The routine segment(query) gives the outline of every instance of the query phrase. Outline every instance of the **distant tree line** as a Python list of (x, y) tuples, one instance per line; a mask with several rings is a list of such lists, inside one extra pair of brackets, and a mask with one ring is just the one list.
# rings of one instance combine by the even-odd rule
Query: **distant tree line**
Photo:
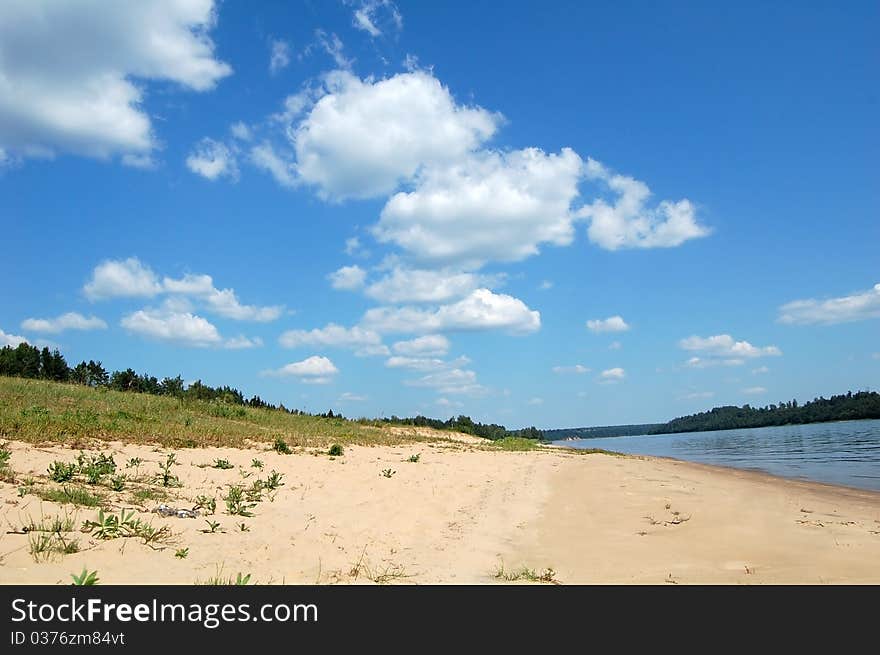
[(395, 416), (381, 419), (384, 423), (421, 427), (428, 427), (440, 430), (456, 431), (492, 440), (496, 440), (508, 437), (519, 437), (539, 440), (544, 439), (544, 432), (533, 426), (516, 430), (508, 430), (505, 426), (496, 424), (485, 424), (473, 421), (470, 417), (462, 415), (444, 421), (419, 415), (413, 418), (402, 418)]
[(544, 438), (550, 441), (568, 439), (584, 439), (651, 434), (664, 424), (636, 424), (609, 426), (601, 426), (544, 430)]
[[(71, 368), (61, 353), (56, 349), (51, 351), (46, 347), (40, 349), (27, 343), (22, 343), (15, 347), (7, 346), (0, 348), (0, 375), (72, 383), (93, 387), (103, 387), (124, 392), (134, 392), (196, 400), (210, 401), (286, 412), (290, 414), (315, 416), (345, 420), (344, 416), (331, 410), (322, 414), (310, 414), (297, 409), (288, 409), (282, 404), (274, 405), (255, 395), (248, 399), (240, 390), (226, 385), (214, 387), (204, 384), (199, 380), (187, 385), (180, 376), (159, 378), (146, 374), (139, 374), (131, 368), (110, 372), (105, 369), (100, 361), (83, 361)], [(401, 418), (394, 416), (380, 421), (386, 423), (432, 427), (441, 430), (454, 430), (493, 440), (511, 436), (542, 439), (542, 432), (533, 427), (522, 430), (508, 430), (502, 425), (488, 425), (472, 421), (468, 416), (460, 416), (444, 421), (418, 416), (414, 418)]]
[(717, 407), (705, 412), (677, 418), (657, 427), (652, 434), (718, 430), (760, 427), (862, 419), (880, 419), (880, 396), (877, 392), (863, 391), (854, 393), (850, 391), (845, 394), (835, 395), (830, 398), (819, 397), (802, 405), (795, 400), (782, 402), (761, 407), (752, 407), (747, 404), (741, 407), (733, 406)]

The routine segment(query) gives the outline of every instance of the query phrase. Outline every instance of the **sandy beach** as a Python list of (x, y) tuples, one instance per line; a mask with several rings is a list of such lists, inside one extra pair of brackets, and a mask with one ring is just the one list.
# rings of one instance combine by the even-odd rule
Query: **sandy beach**
[[(83, 522), (97, 518), (98, 508), (56, 504), (39, 498), (33, 489), (62, 487), (45, 479), (47, 467), (55, 460), (72, 461), (80, 451), (8, 441), (16, 483), (0, 482), (0, 584), (68, 584), (83, 568), (96, 571), (101, 584), (139, 583), (188, 584), (248, 573), (259, 584), (433, 584), (539, 583), (523, 570), (562, 584), (621, 583), (653, 584), (880, 583), (880, 494), (662, 459), (576, 453), (549, 446), (529, 453), (488, 450), (480, 440), (461, 438), (388, 446), (346, 446), (344, 456), (333, 458), (318, 450), (282, 455), (255, 444), (253, 448), (166, 449), (116, 442), (100, 445), (123, 470), (130, 458), (141, 458), (140, 466), (125, 472), (146, 482), (116, 492), (100, 487), (108, 512), (131, 508), (142, 521), (170, 528), (170, 539), (150, 547), (137, 538), (100, 539), (80, 531)], [(22, 527), (66, 514), (76, 526), (65, 538), (78, 541), (79, 552), (47, 556), (36, 562), (30, 545), (36, 534)], [(223, 498), (231, 485), (248, 486), (275, 470), (284, 485), (262, 495), (249, 516), (229, 515)], [(158, 465), (173, 451), (178, 463), (171, 469), (182, 486), (157, 489), (160, 497), (133, 502), (135, 488), (153, 488)], [(216, 512), (194, 518), (163, 517), (150, 511), (159, 504), (192, 509), (198, 496), (216, 497)], [(211, 468), (216, 459), (227, 459), (232, 469)], [(262, 470), (251, 466), (254, 458), (263, 461)]]

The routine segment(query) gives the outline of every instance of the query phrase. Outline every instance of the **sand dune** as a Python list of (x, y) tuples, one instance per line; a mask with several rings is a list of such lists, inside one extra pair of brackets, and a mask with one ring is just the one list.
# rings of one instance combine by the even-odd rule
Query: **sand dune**
[[(332, 459), (323, 453), (280, 454), (263, 449), (179, 449), (173, 471), (184, 486), (166, 490), (171, 496), (134, 505), (130, 488), (117, 493), (102, 489), (113, 509), (137, 508), (140, 519), (171, 528), (174, 543), (153, 549), (134, 538), (103, 540), (78, 532), (68, 535), (79, 540), (80, 552), (36, 562), (28, 549), (34, 534), (19, 533), (28, 522), (65, 514), (75, 515), (77, 528), (97, 515), (97, 509), (64, 507), (17, 490), (28, 476), (43, 476), (52, 460), (73, 461), (78, 452), (58, 447), (44, 448), (9, 441), (17, 483), (0, 483), (0, 582), (5, 584), (70, 583), (70, 573), (96, 569), (102, 584), (125, 583), (189, 584), (244, 573), (259, 583), (498, 583), (500, 567), (510, 579), (526, 568), (538, 574), (553, 568), (552, 578), (564, 584), (601, 583), (880, 583), (880, 494), (858, 491), (660, 459), (577, 454), (549, 447), (536, 452), (492, 452), (468, 441), (409, 443), (396, 447), (346, 447), (344, 457)], [(230, 485), (248, 485), (274, 470), (283, 474), (284, 487), (263, 495), (250, 517), (228, 516), (223, 499)], [(121, 466), (132, 457), (141, 457), (140, 477), (152, 476), (169, 451), (113, 442), (104, 446)], [(162, 517), (148, 512), (159, 503), (191, 508), (200, 494), (217, 498), (216, 514), (195, 519)], [(227, 471), (203, 466), (225, 458), (235, 467)], [(217, 533), (207, 532), (207, 520), (221, 523)], [(251, 467), (254, 457), (265, 462), (262, 471)], [(174, 555), (181, 548), (188, 548), (186, 559)], [(419, 462), (404, 461), (418, 452)]]

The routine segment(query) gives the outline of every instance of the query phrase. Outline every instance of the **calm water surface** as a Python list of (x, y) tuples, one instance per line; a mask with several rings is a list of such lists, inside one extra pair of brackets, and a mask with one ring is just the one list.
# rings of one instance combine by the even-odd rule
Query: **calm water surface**
[(803, 425), (658, 435), (646, 435), (561, 441), (556, 444), (576, 448), (601, 448), (625, 453), (672, 457), (683, 460), (762, 471), (776, 475), (823, 482), (880, 491), (880, 419)]

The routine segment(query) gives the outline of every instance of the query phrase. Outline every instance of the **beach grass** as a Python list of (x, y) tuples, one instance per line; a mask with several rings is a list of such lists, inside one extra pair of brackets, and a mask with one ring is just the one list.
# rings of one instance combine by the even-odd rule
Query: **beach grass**
[(243, 447), (253, 442), (263, 442), (270, 446), (283, 443), (292, 448), (328, 448), (331, 444), (389, 445), (403, 442), (427, 440), (423, 432), (390, 429), (370, 422), (294, 414), (269, 409), (234, 406), (235, 412), (219, 411), (217, 403), (87, 387), (78, 385), (0, 376), (0, 438), (9, 438), (36, 444), (63, 443), (77, 447), (86, 447), (92, 440), (116, 440), (132, 443), (157, 444), (172, 448), (201, 447)]

